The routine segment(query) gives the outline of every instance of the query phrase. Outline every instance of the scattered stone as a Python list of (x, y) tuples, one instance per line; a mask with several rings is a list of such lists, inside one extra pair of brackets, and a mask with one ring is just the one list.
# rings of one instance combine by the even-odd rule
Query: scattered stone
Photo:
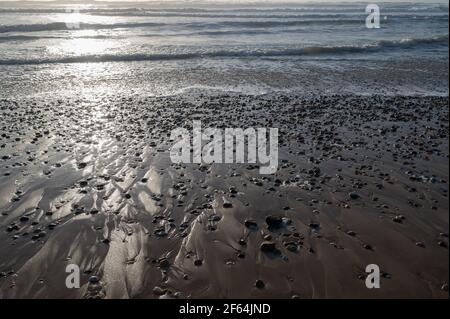
[(153, 293), (157, 296), (161, 296), (165, 294), (166, 294), (167, 290), (168, 289), (161, 288), (163, 287), (155, 286), (153, 289)]
[(276, 250), (276, 243), (272, 241), (265, 241), (261, 243), (260, 247), (261, 251), (266, 252), (275, 252)]
[(405, 218), (403, 217), (405, 216), (399, 215), (398, 215), (394, 217), (393, 220), (394, 222), (398, 223), (402, 223)]
[(261, 280), (259, 280), (259, 279), (255, 281), (255, 287), (259, 289), (263, 289), (265, 287), (265, 283)]
[(320, 224), (318, 223), (311, 223), (310, 222), (309, 227), (315, 229), (319, 229), (320, 228)]
[(164, 258), (163, 258), (159, 260), (159, 267), (163, 268), (167, 268), (170, 267), (170, 263), (168, 259)]
[(257, 221), (251, 220), (246, 220), (244, 223), (244, 225), (248, 228), (252, 230), (256, 230), (258, 227), (257, 223), (255, 222)]
[(194, 265), (197, 266), (201, 266), (203, 263), (203, 261), (199, 259), (197, 259), (194, 261)]
[(386, 272), (382, 272), (381, 275), (381, 277), (387, 279), (391, 279), (392, 277), (392, 275)]
[(23, 216), (19, 219), (21, 220), (19, 221), (24, 223), (29, 221), (29, 217), (25, 216)]
[(232, 208), (233, 206), (231, 202), (224, 202), (223, 205), (224, 208)]
[(289, 242), (291, 243), (286, 243), (285, 246), (286, 247), (288, 251), (293, 252), (297, 252), (298, 250), (298, 245), (295, 243)]
[(356, 232), (355, 232), (351, 230), (349, 230), (348, 232), (347, 230), (347, 235), (352, 236), (352, 237), (356, 236)]
[(96, 284), (100, 282), (100, 279), (96, 276), (90, 276), (89, 279), (89, 283), (94, 284)]
[(359, 194), (355, 192), (353, 192), (349, 193), (349, 195), (350, 199), (355, 200), (359, 199), (360, 197), (360, 195)]
[(443, 241), (439, 241), (438, 244), (438, 246), (445, 248), (447, 248), (448, 247), (447, 243)]
[(283, 226), (283, 222), (282, 217), (270, 215), (266, 217), (266, 222), (268, 226), (269, 229), (278, 229), (282, 227)]

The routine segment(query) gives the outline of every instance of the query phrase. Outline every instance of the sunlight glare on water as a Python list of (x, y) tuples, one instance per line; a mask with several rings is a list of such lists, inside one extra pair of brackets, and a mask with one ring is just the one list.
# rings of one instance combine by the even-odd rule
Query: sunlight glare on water
[[(147, 95), (166, 95), (193, 89), (227, 91), (257, 94), (280, 91), (307, 92), (311, 91), (365, 93), (370, 92), (385, 93), (402, 91), (429, 94), (447, 94), (448, 46), (448, 6), (435, 5), (383, 4), (381, 8), (384, 17), (380, 29), (367, 29), (365, 22), (366, 18), (365, 5), (361, 3), (343, 4), (319, 4), (273, 5), (261, 7), (232, 5), (197, 8), (188, 3), (183, 7), (158, 7), (143, 3), (137, 7), (97, 3), (90, 5), (51, 5), (43, 7), (24, 5), (12, 11), (0, 9), (0, 71), (2, 75), (0, 86), (3, 92), (20, 92), (26, 95), (54, 91), (57, 95), (72, 89), (75, 95), (84, 94), (96, 87), (98, 92), (120, 92), (125, 89), (128, 95), (140, 91)], [(424, 82), (423, 72), (430, 74)], [(375, 78), (378, 86), (372, 85)]]
[(55, 53), (64, 56), (68, 54), (80, 56), (85, 55), (95, 55), (107, 53), (109, 49), (110, 50), (119, 46), (119, 44), (109, 40), (104, 40), (84, 38), (74, 38), (76, 39), (64, 40), (59, 43), (54, 45), (47, 48), (50, 53)]

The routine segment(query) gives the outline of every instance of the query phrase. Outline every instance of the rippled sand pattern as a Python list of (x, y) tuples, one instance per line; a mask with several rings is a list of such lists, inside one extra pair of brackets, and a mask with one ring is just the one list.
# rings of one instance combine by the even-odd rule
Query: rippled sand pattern
[[(448, 297), (448, 97), (369, 97), (343, 96), (308, 98), (277, 95), (257, 97), (243, 96), (208, 96), (197, 95), (159, 98), (125, 98), (118, 96), (98, 99), (60, 100), (2, 99), (0, 105), (0, 298), (168, 298), (231, 297), (308, 298), (339, 297)], [(190, 128), (193, 119), (201, 119), (204, 127), (280, 127), (280, 164), (276, 175), (260, 175), (254, 165), (224, 165), (172, 164), (168, 155), (170, 130), (179, 126)], [(382, 290), (369, 290), (364, 286), (365, 265), (377, 263), (382, 269)], [(66, 289), (67, 264), (78, 264), (81, 272), (81, 289)]]

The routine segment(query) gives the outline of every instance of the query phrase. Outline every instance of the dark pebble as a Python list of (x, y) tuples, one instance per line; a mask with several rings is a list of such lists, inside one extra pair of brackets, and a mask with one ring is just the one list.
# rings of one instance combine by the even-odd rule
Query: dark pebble
[(224, 202), (223, 205), (224, 208), (232, 208), (232, 203), (230, 202)]
[(259, 289), (263, 289), (265, 287), (265, 283), (261, 280), (256, 280), (255, 285), (255, 287)]
[(266, 252), (274, 252), (276, 249), (276, 243), (271, 241), (265, 241), (261, 243), (260, 247), (261, 251)]
[(355, 192), (351, 192), (350, 194), (349, 192), (349, 197), (353, 200), (359, 199), (360, 197), (360, 195), (359, 194)]
[(266, 222), (269, 228), (272, 229), (277, 229), (282, 227), (283, 223), (282, 217), (276, 216), (271, 215), (266, 217)]
[(201, 266), (203, 264), (202, 260), (198, 259), (194, 261), (194, 265), (197, 266)]
[(257, 221), (251, 220), (246, 220), (244, 223), (245, 226), (250, 229), (254, 230), (258, 228), (258, 226), (256, 222)]
[(99, 282), (100, 281), (98, 277), (96, 276), (90, 276), (89, 278), (89, 282), (93, 284), (95, 284)]
[(167, 290), (158, 286), (155, 286), (153, 289), (153, 293), (158, 296), (160, 296), (164, 295), (167, 291)]
[(445, 248), (447, 248), (447, 244), (443, 241), (439, 241), (438, 244), (438, 246)]
[(165, 258), (163, 258), (159, 260), (159, 267), (164, 268), (166, 268), (170, 266), (170, 262)]
[(29, 217), (25, 216), (23, 216), (20, 218), (20, 222), (28, 222), (29, 221)]

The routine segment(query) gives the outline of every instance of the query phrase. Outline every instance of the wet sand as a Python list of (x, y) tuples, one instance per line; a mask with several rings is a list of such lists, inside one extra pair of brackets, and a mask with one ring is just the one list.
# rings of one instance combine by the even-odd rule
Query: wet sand
[[(448, 198), (448, 97), (416, 97), (348, 96), (308, 97), (284, 95), (252, 96), (196, 95), (168, 97), (131, 97), (115, 96), (74, 100), (0, 99), (0, 298), (381, 298), (448, 298), (449, 257), (448, 252), (449, 213)], [(279, 169), (275, 175), (260, 175), (256, 165), (218, 164), (172, 164), (168, 154), (170, 130), (176, 127), (190, 127), (193, 119), (200, 119), (205, 127), (275, 127), (280, 129)], [(374, 263), (382, 270), (381, 289), (367, 289), (365, 285), (365, 266)], [(81, 289), (66, 289), (66, 267), (75, 263), (81, 268)]]

